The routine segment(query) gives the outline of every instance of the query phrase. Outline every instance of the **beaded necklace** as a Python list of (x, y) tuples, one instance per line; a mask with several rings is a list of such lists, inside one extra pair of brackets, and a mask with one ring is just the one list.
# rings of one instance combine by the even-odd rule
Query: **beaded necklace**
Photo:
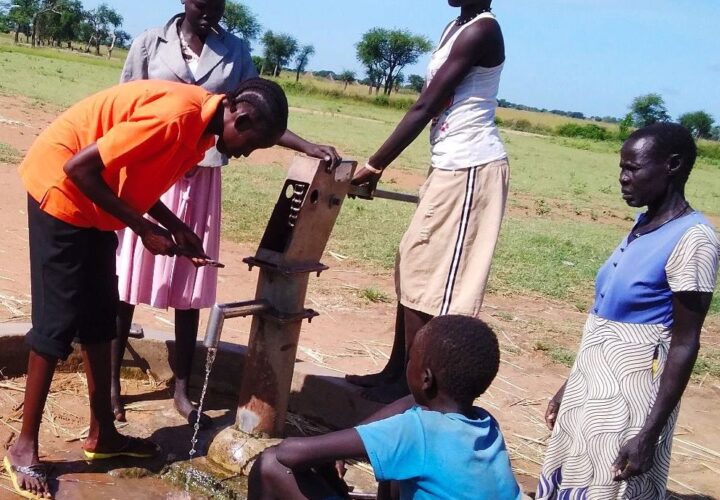
[(684, 205), (676, 212), (670, 215), (669, 218), (657, 226), (653, 227), (648, 230), (638, 229), (637, 228), (641, 221), (639, 221), (633, 228), (628, 239), (628, 243), (644, 235), (657, 230), (669, 223), (685, 215), (690, 207), (691, 209), (689, 202), (686, 201)]
[(459, 27), (464, 25), (471, 21), (480, 15), (487, 12), (491, 12), (491, 8), (486, 8), (464, 19), (463, 20), (462, 15), (458, 16), (455, 22), (455, 25)]

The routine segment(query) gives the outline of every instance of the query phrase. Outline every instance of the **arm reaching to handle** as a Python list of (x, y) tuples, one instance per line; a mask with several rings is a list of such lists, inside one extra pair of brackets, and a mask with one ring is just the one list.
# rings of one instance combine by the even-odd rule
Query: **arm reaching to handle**
[(315, 158), (321, 159), (329, 162), (334, 169), (343, 160), (334, 147), (325, 145), (314, 144), (300, 137), (291, 131), (287, 129), (285, 133), (281, 138), (278, 145), (289, 148)]
[[(455, 42), (447, 59), (421, 94), (418, 100), (406, 114), (391, 135), (370, 159), (368, 163), (376, 169), (382, 170), (389, 166), (418, 136), (433, 118), (439, 115), (447, 105), (456, 89), (474, 66), (491, 52), (497, 50), (502, 45), (502, 35), (496, 21), (489, 19), (478, 22), (463, 31)], [(363, 184), (367, 182), (377, 182), (380, 175), (363, 167), (357, 172), (353, 181), (354, 184)]]
[(63, 169), (68, 178), (93, 202), (105, 211), (125, 224), (141, 237), (144, 246), (155, 255), (176, 255), (178, 248), (169, 231), (149, 221), (118, 197), (110, 188), (104, 180), (101, 174), (105, 167), (96, 144), (94, 143), (75, 154), (65, 165)]

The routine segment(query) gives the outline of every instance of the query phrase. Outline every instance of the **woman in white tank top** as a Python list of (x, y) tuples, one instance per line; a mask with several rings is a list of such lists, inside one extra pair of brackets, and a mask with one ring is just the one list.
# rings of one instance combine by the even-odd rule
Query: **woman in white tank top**
[(411, 223), (400, 244), (396, 267), (396, 285), (398, 297), (398, 313), (393, 351), (387, 366), (378, 374), (348, 377), (348, 381), (369, 388), (364, 393), (367, 398), (387, 403), (409, 393), (405, 379), (405, 355), (417, 332), (434, 316), (450, 314), (478, 316), (503, 215), (507, 195), (509, 174), (506, 152), (495, 123), (495, 115), (500, 77), (505, 59), (504, 40), (499, 24), (490, 10), (492, 0), (448, 0), (451, 7), (460, 7), (460, 15), (447, 26), (430, 60), (425, 87), (419, 98), (384, 144), (357, 173), (353, 182), (357, 184), (377, 183), (386, 167), (432, 122), (431, 135), (432, 169), (420, 192), (420, 201)]

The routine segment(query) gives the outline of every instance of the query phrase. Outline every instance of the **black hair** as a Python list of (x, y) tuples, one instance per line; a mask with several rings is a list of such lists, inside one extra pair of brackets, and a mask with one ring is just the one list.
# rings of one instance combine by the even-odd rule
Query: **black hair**
[(652, 142), (651, 154), (658, 160), (663, 161), (667, 160), (671, 155), (678, 155), (682, 160), (683, 170), (678, 174), (681, 181), (687, 181), (697, 158), (697, 146), (689, 130), (679, 124), (668, 122), (659, 122), (634, 131), (629, 137), (627, 141), (632, 141), (649, 138)]
[(458, 403), (469, 404), (488, 389), (497, 374), (499, 368), (500, 356), (498, 340), (492, 329), (484, 321), (471, 317), (456, 315), (447, 315), (434, 318), (417, 334), (422, 337), (425, 359), (434, 374), (439, 391), (446, 394)]
[(252, 78), (242, 82), (236, 89), (226, 94), (226, 98), (230, 106), (231, 111), (235, 112), (239, 103), (243, 102), (247, 103), (257, 111), (268, 133), (281, 135), (287, 129), (288, 115), (288, 101), (282, 88), (276, 82), (261, 78)]

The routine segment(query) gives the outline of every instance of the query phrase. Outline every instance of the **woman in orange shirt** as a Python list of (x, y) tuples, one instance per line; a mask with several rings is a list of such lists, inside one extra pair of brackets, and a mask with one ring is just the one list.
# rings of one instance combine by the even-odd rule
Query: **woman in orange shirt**
[[(38, 434), (46, 399), (57, 361), (69, 357), (72, 339), (77, 337), (82, 345), (83, 364), (87, 376), (90, 408), (89, 432), (83, 448), (87, 460), (126, 456), (142, 458), (154, 456), (160, 450), (151, 442), (121, 435), (115, 429), (110, 394), (110, 343), (115, 335), (115, 320), (118, 303), (115, 251), (117, 244), (116, 230), (127, 227), (139, 235), (144, 246), (155, 255), (182, 255), (203, 266), (209, 262), (200, 239), (159, 201), (161, 195), (204, 157), (205, 151), (217, 143), (218, 150), (230, 156), (246, 156), (256, 149), (274, 146), (287, 129), (287, 101), (278, 84), (261, 79), (250, 79), (226, 95), (210, 93), (197, 86), (161, 81), (134, 82), (113, 87), (83, 100), (66, 111), (38, 137), (19, 168), (28, 196), (28, 208), (32, 304), (32, 327), (26, 339), (30, 347), (21, 433), (3, 461), (17, 493), (27, 498), (52, 498), (48, 485), (46, 467), (38, 458)], [(143, 217), (148, 212), (161, 226)]]

